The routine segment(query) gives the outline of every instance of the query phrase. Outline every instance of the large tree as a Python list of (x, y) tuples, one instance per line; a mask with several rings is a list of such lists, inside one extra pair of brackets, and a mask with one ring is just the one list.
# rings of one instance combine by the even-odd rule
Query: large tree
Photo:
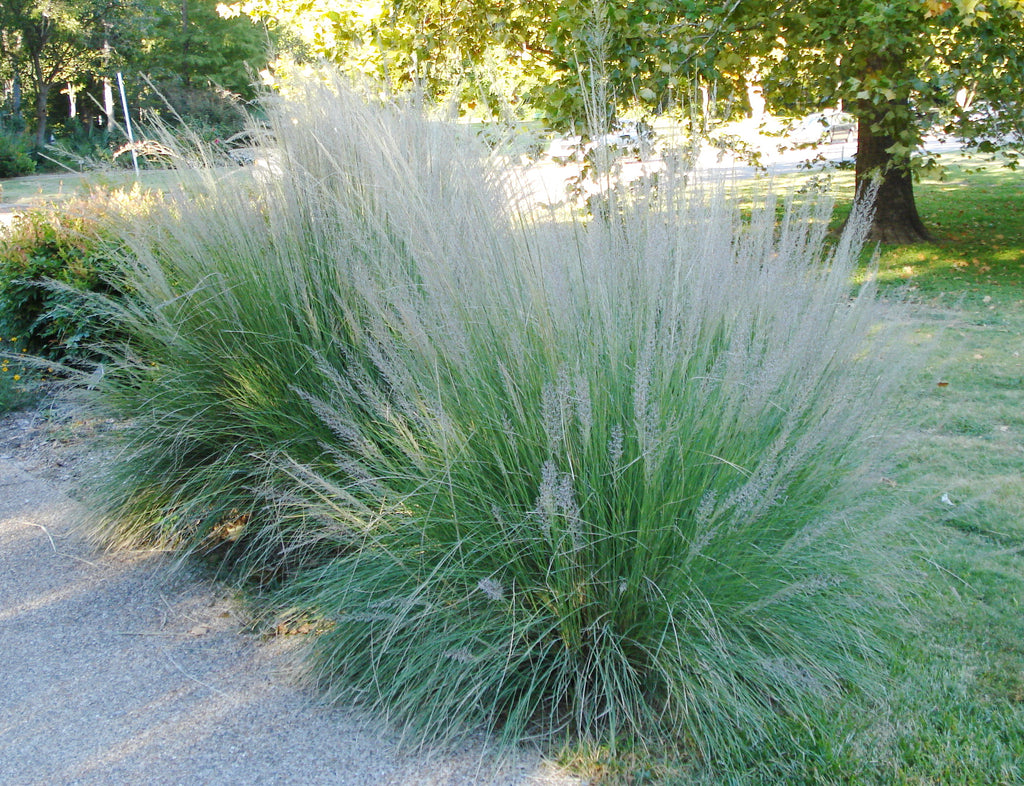
[(754, 67), (761, 73), (769, 103), (798, 112), (840, 103), (858, 119), (857, 192), (879, 180), (872, 237), (891, 243), (916, 242), (929, 237), (915, 205), (913, 185), (916, 158), (925, 131), (939, 125), (979, 142), (1021, 142), (1021, 86), (1024, 82), (1024, 0), (683, 0), (679, 2), (620, 0), (429, 0), (419, 3), (385, 0), (373, 4), (283, 0), (244, 0), (235, 9), (308, 29), (308, 44), (320, 54), (386, 77), (391, 83), (414, 80), (429, 87), (471, 71), (491, 46), (498, 46), (505, 57), (548, 77), (534, 89), (532, 99), (547, 118), (559, 126), (581, 119), (595, 98), (618, 106), (631, 102), (655, 111), (684, 98), (695, 74), (739, 84)]
[(859, 121), (856, 166), (858, 192), (880, 179), (872, 236), (889, 244), (925, 241), (930, 236), (917, 211), (913, 188), (915, 157), (925, 132), (940, 127), (974, 141), (1020, 142), (1021, 85), (1024, 81), (1024, 2), (996, 0), (985, 7), (971, 0), (877, 0), (791, 0), (783, 5), (773, 0), (746, 3), (730, 24), (734, 32), (725, 50), (736, 56), (758, 56), (769, 102), (800, 107), (841, 104)]
[(877, 182), (872, 238), (889, 243), (912, 243), (931, 238), (916, 209), (913, 182), (924, 133), (937, 128), (986, 146), (1021, 144), (1024, 133), (1024, 2), (1017, 0), (865, 0), (732, 0), (692, 0), (676, 3), (588, 0), (559, 4), (548, 21), (548, 49), (561, 78), (546, 91), (550, 115), (575, 113), (586, 90), (586, 70), (597, 67), (616, 99), (637, 101), (655, 109), (673, 102), (694, 75), (741, 84), (752, 70), (759, 72), (769, 103), (791, 113), (840, 104), (857, 118), (856, 190), (860, 194)]

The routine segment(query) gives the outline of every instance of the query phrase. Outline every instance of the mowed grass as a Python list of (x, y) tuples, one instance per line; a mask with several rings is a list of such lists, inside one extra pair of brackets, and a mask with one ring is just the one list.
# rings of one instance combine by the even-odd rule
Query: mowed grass
[(920, 392), (902, 414), (910, 436), (892, 493), (920, 503), (923, 515), (911, 533), (922, 545), (921, 568), (929, 579), (919, 601), (925, 622), (920, 638), (905, 645), (889, 721), (893, 731), (890, 767), (879, 769), (879, 779), (897, 783), (1024, 783), (1024, 400), (1024, 174), (990, 166), (974, 172), (952, 166), (945, 181), (925, 181), (919, 189), (919, 208), (938, 239), (935, 244), (883, 250), (882, 276), (893, 284), (912, 287), (926, 330), (937, 331), (942, 351), (918, 381)]
[[(0, 204), (20, 210), (28, 209), (79, 197), (87, 197), (92, 189), (129, 189), (137, 182), (145, 189), (163, 190), (179, 185), (180, 174), (172, 169), (141, 170), (137, 177), (131, 169), (109, 168), (84, 173), (70, 172), (44, 173), (14, 178), (0, 179)], [(235, 171), (231, 168), (225, 168), (227, 172)]]

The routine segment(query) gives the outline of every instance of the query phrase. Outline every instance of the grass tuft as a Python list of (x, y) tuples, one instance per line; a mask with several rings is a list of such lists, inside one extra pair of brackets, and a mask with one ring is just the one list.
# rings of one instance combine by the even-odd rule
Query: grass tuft
[(155, 543), (216, 556), (227, 571), (272, 589), (277, 609), (318, 620), (311, 641), (311, 676), (331, 694), (379, 710), (423, 739), (450, 738), (483, 726), (511, 741), (569, 739), (610, 746), (681, 745), (705, 762), (730, 762), (828, 737), (825, 707), (837, 697), (876, 686), (892, 613), (889, 520), (867, 505), (889, 450), (882, 403), (894, 400), (914, 353), (898, 306), (877, 298), (873, 281), (851, 288), (866, 220), (856, 216), (837, 245), (825, 242), (830, 205), (821, 199), (785, 205), (781, 226), (771, 197), (742, 221), (721, 193), (668, 179), (644, 199), (629, 198), (590, 223), (544, 220), (511, 201), (471, 139), (408, 110), (366, 103), (329, 81), (305, 86), (273, 106), (265, 168), (231, 174), (199, 167), (187, 192), (154, 217), (122, 227), (133, 256), (120, 289), (135, 295), (110, 311), (129, 338), (97, 382), (99, 402), (130, 418), (120, 460), (104, 486), (100, 537), (120, 543)]

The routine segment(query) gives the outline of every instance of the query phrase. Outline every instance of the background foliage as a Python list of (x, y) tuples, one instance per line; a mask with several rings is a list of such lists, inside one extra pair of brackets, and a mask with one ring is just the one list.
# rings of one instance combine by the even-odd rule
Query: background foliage
[(112, 231), (117, 215), (126, 211), (145, 214), (150, 198), (136, 188), (127, 192), (94, 191), (88, 198), (69, 201), (57, 207), (27, 212), (16, 217), (12, 225), (0, 235), (0, 318), (3, 332), (18, 338), (21, 347), (34, 355), (72, 364), (97, 357), (90, 348), (99, 342), (112, 339), (111, 327), (82, 294), (86, 293), (119, 294), (113, 286), (123, 245)]
[[(237, 105), (254, 97), (259, 70), (266, 67), (272, 42), (265, 28), (244, 18), (223, 18), (212, 0), (11, 0), (0, 11), (0, 132), (15, 134), (27, 129), (32, 134), (35, 158), (49, 167), (54, 156), (70, 167), (101, 149), (120, 146), (125, 140), (123, 114), (115, 76), (122, 72), (133, 120), (138, 126), (142, 107), (210, 125), (210, 104), (227, 99)], [(236, 107), (227, 124), (215, 122), (226, 135), (242, 129), (242, 112)], [(46, 149), (52, 141), (59, 141), (72, 155)]]

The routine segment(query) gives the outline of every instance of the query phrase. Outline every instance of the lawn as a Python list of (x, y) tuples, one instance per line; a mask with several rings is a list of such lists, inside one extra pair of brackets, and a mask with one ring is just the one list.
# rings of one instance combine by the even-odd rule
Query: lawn
[(894, 286), (906, 284), (918, 303), (924, 331), (936, 333), (940, 350), (918, 383), (919, 391), (902, 410), (908, 437), (891, 494), (920, 506), (921, 513), (908, 535), (921, 543), (920, 567), (927, 577), (919, 602), (929, 621), (919, 639), (906, 642), (893, 696), (889, 761), (879, 768), (879, 779), (894, 783), (1019, 783), (1024, 781), (1024, 425), (1024, 175), (989, 166), (974, 172), (952, 166), (944, 181), (925, 181), (920, 188), (919, 208), (938, 239), (935, 244), (883, 250), (882, 275)]
[(11, 206), (19, 210), (39, 206), (72, 198), (87, 196), (92, 188), (128, 188), (138, 180), (143, 187), (159, 189), (170, 187), (179, 181), (175, 170), (142, 170), (137, 178), (129, 169), (106, 169), (86, 173), (66, 172), (39, 174), (0, 180), (0, 204), (5, 207)]

